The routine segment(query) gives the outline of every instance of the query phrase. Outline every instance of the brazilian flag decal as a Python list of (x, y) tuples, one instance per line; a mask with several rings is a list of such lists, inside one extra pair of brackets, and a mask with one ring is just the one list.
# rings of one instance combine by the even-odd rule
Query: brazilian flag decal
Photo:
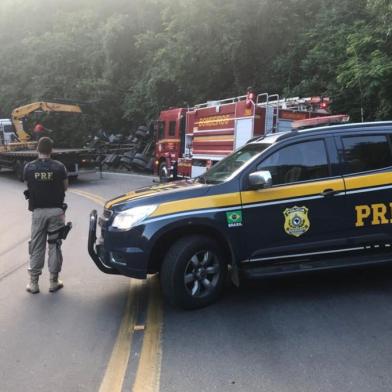
[(236, 210), (238, 211), (234, 211), (226, 212), (226, 216), (228, 227), (235, 227), (242, 226), (242, 211), (240, 210)]

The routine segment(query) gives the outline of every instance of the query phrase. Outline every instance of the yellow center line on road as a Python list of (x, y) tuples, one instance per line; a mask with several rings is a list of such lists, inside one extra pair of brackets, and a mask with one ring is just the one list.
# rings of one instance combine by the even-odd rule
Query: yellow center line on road
[(141, 353), (135, 380), (133, 387), (133, 392), (158, 392), (160, 387), (161, 363), (162, 358), (161, 345), (161, 339), (163, 315), (163, 310), (158, 278), (155, 276), (148, 280), (149, 296), (146, 323)]
[(106, 202), (106, 200), (102, 197), (98, 195), (91, 193), (79, 190), (74, 189), (70, 189), (69, 192), (84, 197), (93, 201), (102, 206), (104, 206)]
[(131, 350), (133, 334), (133, 330), (137, 317), (140, 293), (142, 286), (144, 282), (139, 280), (131, 279), (130, 287), (123, 317), (107, 368), (99, 390), (99, 392), (121, 392), (127, 369)]
[[(139, 301), (142, 289), (145, 287), (144, 281), (133, 279), (131, 281), (124, 313), (123, 317), (107, 368), (98, 392), (121, 392), (126, 374), (132, 345), (132, 340), (134, 331), (143, 331), (144, 334), (141, 353), (133, 388), (133, 392), (158, 392), (160, 386), (161, 364), (162, 357), (161, 344), (161, 338), (163, 318), (163, 310), (158, 278), (155, 276), (148, 280), (148, 298), (147, 313), (145, 325), (136, 324), (139, 308)], [(70, 192), (89, 199), (100, 205), (105, 205), (105, 199), (98, 195), (83, 191), (77, 190), (70, 190)]]

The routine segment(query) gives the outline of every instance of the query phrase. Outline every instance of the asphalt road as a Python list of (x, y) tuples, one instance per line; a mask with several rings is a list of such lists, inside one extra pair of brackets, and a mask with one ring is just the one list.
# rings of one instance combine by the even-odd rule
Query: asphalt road
[(151, 178), (145, 176), (105, 174), (103, 180), (94, 174), (83, 176), (71, 186), (66, 199), (70, 207), (67, 218), (73, 222), (74, 228), (64, 245), (63, 290), (54, 294), (48, 293), (48, 273), (46, 269), (40, 281), (41, 293), (33, 296), (24, 291), (27, 280), (27, 244), (30, 227), (30, 217), (22, 195), (23, 185), (4, 172), (0, 178), (0, 391), (135, 391), (193, 391), (340, 392), (379, 392), (392, 391), (392, 267), (320, 274), (246, 282), (238, 289), (228, 286), (222, 300), (208, 308), (186, 312), (172, 309), (163, 303), (155, 276), (144, 282), (102, 274), (90, 260), (86, 248), (89, 211), (100, 207), (103, 200), (141, 186), (151, 184)]

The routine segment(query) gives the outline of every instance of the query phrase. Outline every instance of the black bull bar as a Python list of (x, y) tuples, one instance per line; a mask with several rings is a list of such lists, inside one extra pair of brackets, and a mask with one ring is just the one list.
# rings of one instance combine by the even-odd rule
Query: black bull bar
[(97, 251), (95, 243), (97, 239), (96, 235), (97, 223), (97, 211), (93, 210), (90, 214), (89, 228), (88, 245), (88, 251), (90, 256), (98, 268), (98, 269), (107, 274), (113, 274), (117, 275), (120, 274), (118, 271), (106, 265), (102, 259)]

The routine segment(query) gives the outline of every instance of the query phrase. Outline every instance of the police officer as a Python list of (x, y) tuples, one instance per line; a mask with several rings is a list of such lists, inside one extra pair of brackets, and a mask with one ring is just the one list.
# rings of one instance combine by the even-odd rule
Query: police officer
[(53, 141), (47, 137), (42, 137), (38, 143), (37, 149), (39, 154), (38, 159), (27, 164), (24, 171), (24, 178), (27, 183), (29, 196), (29, 209), (32, 213), (31, 241), (29, 243), (29, 247), (30, 261), (28, 271), (30, 275), (30, 282), (25, 289), (32, 294), (39, 293), (39, 288), (38, 281), (44, 265), (46, 245), (46, 241), (48, 241), (48, 264), (50, 275), (50, 286), (49, 291), (54, 292), (62, 288), (63, 284), (58, 278), (62, 265), (61, 240), (61, 232), (65, 226), (65, 213), (63, 204), (66, 190), (68, 186), (67, 172), (65, 166), (61, 163), (50, 158), (53, 146)]

